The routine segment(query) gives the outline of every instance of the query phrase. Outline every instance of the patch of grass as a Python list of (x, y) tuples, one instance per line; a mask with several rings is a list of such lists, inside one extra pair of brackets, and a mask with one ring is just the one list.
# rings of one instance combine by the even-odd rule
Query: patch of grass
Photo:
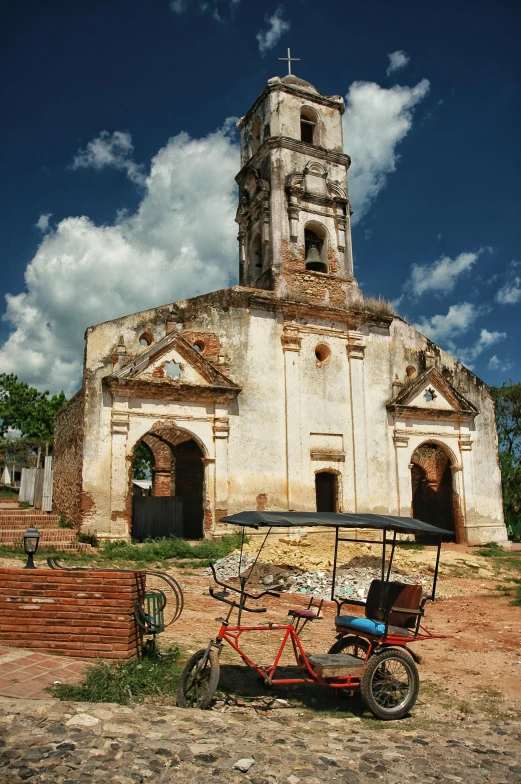
[(398, 546), (402, 549), (411, 550), (416, 550), (421, 551), (425, 550), (425, 546), (421, 544), (414, 542), (403, 542)]
[(371, 297), (364, 297), (361, 303), (356, 306), (360, 311), (370, 313), (376, 316), (391, 317), (396, 316), (395, 311), (390, 302), (380, 297), (379, 298)]
[(496, 571), (496, 578), (502, 580), (502, 584), (498, 585), (496, 589), (499, 592), (512, 597), (511, 605), (516, 606), (521, 606), (521, 579), (510, 576), (512, 572), (521, 572), (521, 553), (517, 552), (512, 552), (502, 548), (495, 543), (488, 543), (479, 550), (478, 554), (484, 557), (494, 559), (493, 563)]
[(33, 505), (27, 502), (19, 502), (18, 507), (20, 509), (32, 509), (33, 507)]
[[(144, 568), (152, 563), (161, 568), (176, 567), (201, 568), (224, 557), (240, 546), (241, 533), (227, 535), (215, 540), (204, 540), (192, 545), (186, 540), (173, 537), (165, 539), (148, 540), (142, 544), (128, 544), (122, 541), (105, 542), (101, 554), (77, 554), (60, 551), (50, 548), (40, 548), (35, 557), (35, 562), (43, 564), (49, 557), (57, 558), (62, 564), (70, 566), (86, 566), (114, 568)], [(0, 547), (0, 558), (24, 557), (22, 544), (16, 547)], [(80, 533), (77, 541), (85, 541), (97, 548), (98, 542), (90, 534)]]
[(188, 559), (191, 565), (206, 566), (210, 563), (224, 557), (241, 545), (241, 534), (230, 534), (216, 540), (204, 540), (194, 545), (181, 538), (173, 537), (145, 541), (143, 544), (128, 544), (124, 542), (106, 542), (103, 549), (102, 559), (108, 561), (126, 561), (143, 564), (176, 559)]
[(175, 648), (164, 652), (144, 654), (141, 660), (110, 664), (104, 661), (98, 661), (86, 670), (84, 682), (79, 685), (71, 685), (63, 684), (49, 687), (48, 691), (55, 697), (61, 700), (70, 700), (80, 702), (111, 702), (126, 705), (144, 702), (166, 702), (174, 705), (178, 681), (182, 666), (179, 657), (179, 650)]
[(7, 486), (2, 486), (0, 489), (0, 498), (18, 498), (19, 492), (18, 488), (14, 488)]

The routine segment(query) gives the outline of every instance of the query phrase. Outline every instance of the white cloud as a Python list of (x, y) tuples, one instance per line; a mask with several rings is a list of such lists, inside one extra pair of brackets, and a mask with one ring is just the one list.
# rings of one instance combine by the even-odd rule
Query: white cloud
[(425, 318), (413, 325), (429, 338), (436, 342), (440, 341), (445, 342), (449, 341), (454, 337), (464, 333), (470, 328), (480, 313), (479, 309), (467, 302), (451, 305), (446, 315), (437, 314), (429, 319)]
[(486, 329), (481, 329), (480, 335), (474, 345), (467, 348), (455, 349), (454, 352), (460, 361), (472, 369), (473, 362), (485, 351), (498, 342), (506, 338), (506, 333), (495, 331), (491, 332)]
[(25, 274), (26, 290), (18, 295), (7, 294), (7, 311), (4, 317), (14, 330), (0, 349), (0, 366), (3, 372), (14, 372), (32, 385), (55, 392), (63, 388), (68, 395), (73, 392), (81, 374), (84, 330), (87, 326), (132, 312), (185, 298), (230, 285), (238, 267), (238, 252), (235, 222), (236, 198), (234, 178), (239, 166), (238, 148), (231, 136), (221, 129), (201, 139), (192, 139), (184, 132), (173, 138), (153, 157), (149, 175), (145, 181), (143, 198), (136, 212), (119, 218), (113, 225), (97, 226), (86, 216), (65, 218), (57, 224), (55, 232), (44, 237)]
[(130, 180), (140, 185), (144, 185), (146, 178), (143, 166), (134, 162), (133, 157), (134, 150), (131, 137), (128, 132), (116, 131), (111, 134), (107, 131), (102, 131), (94, 139), (89, 142), (84, 150), (80, 150), (73, 160), (71, 167), (74, 171), (80, 168), (92, 168), (98, 171), (106, 167), (111, 167), (124, 171)]
[(41, 214), (38, 220), (35, 224), (35, 227), (39, 229), (46, 234), (49, 229), (49, 225), (50, 221), (51, 213), (47, 213), (45, 214)]
[(263, 56), (277, 44), (283, 34), (290, 30), (290, 22), (283, 19), (282, 16), (284, 12), (283, 6), (279, 6), (275, 11), (272, 16), (266, 16), (265, 21), (268, 29), (259, 31), (256, 36), (260, 53)]
[(499, 359), (497, 355), (494, 354), (490, 359), (488, 363), (488, 369), (494, 370), (498, 370), (504, 372), (511, 370), (514, 364), (509, 360), (503, 360)]
[(396, 86), (386, 89), (373, 82), (353, 82), (346, 97), (347, 103), (343, 119), (344, 129), (344, 146), (353, 161), (348, 174), (350, 199), (354, 209), (353, 223), (357, 222), (365, 215), (374, 199), (385, 185), (389, 174), (395, 171), (398, 158), (396, 151), (397, 144), (408, 134), (412, 126), (413, 108), (427, 96), (430, 85), (426, 78), (413, 87)]
[(516, 276), (512, 282), (508, 282), (500, 289), (498, 291), (495, 296), (495, 300), (500, 304), (517, 304), (521, 299), (521, 277)]
[(406, 66), (410, 61), (410, 57), (402, 50), (398, 50), (393, 52), (388, 55), (389, 59), (389, 65), (387, 69), (387, 76), (394, 72)]
[(419, 297), (427, 291), (433, 291), (445, 294), (449, 293), (454, 287), (457, 279), (460, 275), (469, 271), (484, 250), (480, 249), (476, 252), (468, 252), (460, 253), (454, 260), (447, 256), (442, 256), (431, 264), (420, 265), (413, 263), (410, 277), (404, 286), (404, 291)]
[(170, 4), (170, 8), (173, 13), (180, 15), (187, 11), (189, 8), (193, 8), (202, 13), (207, 13), (213, 17), (216, 21), (222, 21), (223, 8), (231, 13), (239, 6), (241, 0), (171, 0)]
[(464, 364), (471, 369), (478, 356), (498, 342), (506, 338), (506, 333), (481, 329), (479, 337), (471, 347), (459, 347), (455, 344), (454, 339), (466, 333), (474, 324), (477, 318), (484, 313), (484, 309), (465, 302), (450, 306), (450, 307), (446, 315), (435, 315), (429, 319), (425, 318), (413, 325), (432, 340), (441, 345)]

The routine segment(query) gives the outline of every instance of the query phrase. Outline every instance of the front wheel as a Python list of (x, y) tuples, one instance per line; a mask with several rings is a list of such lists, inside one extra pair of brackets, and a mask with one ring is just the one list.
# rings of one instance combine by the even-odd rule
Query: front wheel
[(220, 668), (218, 656), (216, 650), (200, 649), (187, 662), (181, 674), (177, 694), (177, 707), (206, 709), (210, 704), (218, 685), (220, 673)]
[(414, 662), (410, 656), (404, 652), (396, 649), (387, 649), (369, 659), (364, 669), (361, 681), (361, 691), (364, 702), (376, 717), (385, 720), (399, 719), (406, 715), (416, 702), (419, 689), (419, 678), (418, 671)]

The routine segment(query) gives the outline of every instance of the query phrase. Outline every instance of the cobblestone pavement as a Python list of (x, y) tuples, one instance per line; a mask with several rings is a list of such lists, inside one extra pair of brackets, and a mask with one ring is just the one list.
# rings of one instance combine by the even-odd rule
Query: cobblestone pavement
[(521, 725), (516, 721), (479, 720), (418, 726), (408, 721), (385, 724), (354, 719), (298, 716), (290, 711), (274, 711), (270, 717), (247, 711), (231, 713), (204, 712), (146, 705), (132, 708), (108, 704), (69, 703), (52, 700), (29, 701), (0, 698), (0, 784), (38, 783), (67, 784), (92, 784), (103, 781), (111, 784), (194, 782), (273, 784), (365, 784), (376, 781), (391, 784), (411, 782), (516, 784), (521, 781)]

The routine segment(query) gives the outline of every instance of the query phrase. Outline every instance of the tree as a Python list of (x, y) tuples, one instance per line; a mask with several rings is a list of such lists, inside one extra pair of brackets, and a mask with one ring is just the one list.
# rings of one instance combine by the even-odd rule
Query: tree
[(504, 384), (500, 387), (492, 387), (491, 391), (495, 402), (496, 417), (499, 445), (499, 454), (502, 477), (505, 518), (509, 531), (516, 538), (521, 538), (521, 382), (514, 384)]
[(50, 397), (48, 391), (40, 392), (24, 382), (19, 382), (17, 376), (13, 374), (0, 374), (0, 436), (5, 435), (9, 429), (19, 430), (22, 437), (40, 441), (51, 441), (54, 433), (54, 416), (67, 400), (63, 391)]
[(132, 478), (138, 480), (149, 480), (152, 475), (152, 470), (154, 463), (152, 452), (144, 442), (140, 441), (137, 445), (134, 453), (134, 457), (132, 465)]

